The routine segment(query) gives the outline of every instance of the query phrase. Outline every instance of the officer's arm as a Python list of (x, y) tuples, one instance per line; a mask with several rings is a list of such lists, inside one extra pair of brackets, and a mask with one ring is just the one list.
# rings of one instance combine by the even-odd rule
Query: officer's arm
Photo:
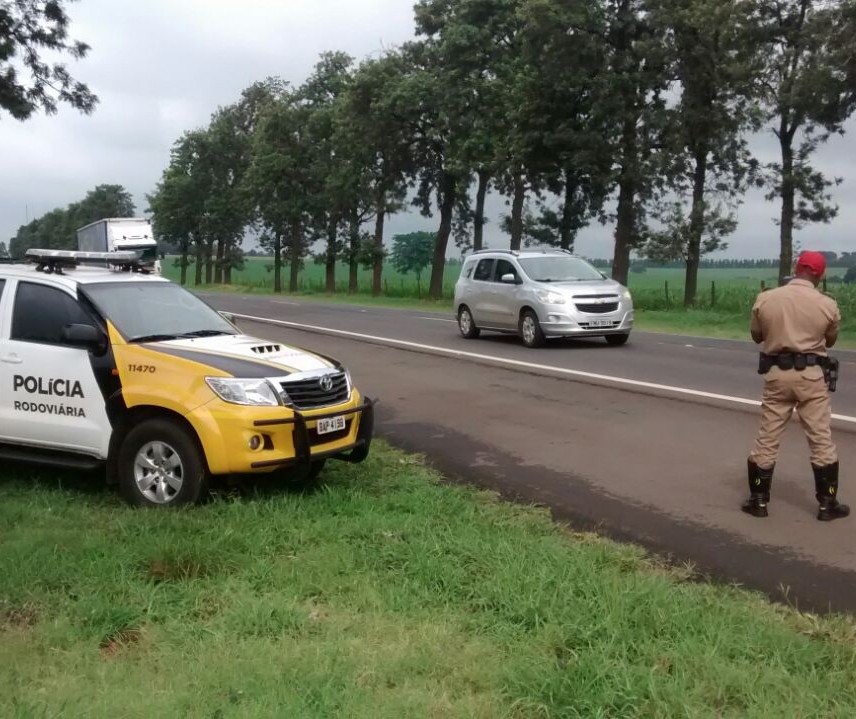
[(752, 310), (750, 330), (751, 336), (753, 340), (756, 344), (762, 344), (764, 341), (764, 337), (760, 321), (758, 305), (756, 305)]
[(840, 331), (841, 316), (837, 304), (835, 306), (833, 315), (825, 335), (825, 339), (827, 348), (832, 348), (836, 343), (838, 339)]

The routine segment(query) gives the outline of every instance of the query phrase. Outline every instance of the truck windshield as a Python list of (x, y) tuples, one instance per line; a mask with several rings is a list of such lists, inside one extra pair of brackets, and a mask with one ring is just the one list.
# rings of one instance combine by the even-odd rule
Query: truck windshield
[(603, 275), (588, 263), (580, 258), (548, 256), (535, 258), (521, 258), (519, 262), (527, 276), (537, 282), (566, 282), (596, 280), (603, 280)]
[(112, 282), (81, 286), (81, 290), (91, 301), (103, 316), (111, 322), (129, 342), (154, 341), (184, 338), (237, 334), (235, 329), (213, 309), (190, 292), (170, 282)]
[(148, 262), (154, 263), (158, 258), (158, 253), (157, 246), (153, 245), (146, 245), (142, 246), (125, 246), (121, 248), (121, 251), (135, 251), (140, 256), (140, 260), (145, 263)]

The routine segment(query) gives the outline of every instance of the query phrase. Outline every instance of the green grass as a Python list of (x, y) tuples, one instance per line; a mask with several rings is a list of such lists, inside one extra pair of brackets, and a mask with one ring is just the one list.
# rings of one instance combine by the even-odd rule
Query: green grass
[(309, 496), (279, 491), (262, 483), (236, 497), (225, 492), (205, 507), (173, 512), (131, 510), (84, 477), (7, 471), (0, 489), (0, 713), (10, 717), (262, 717), (828, 717), (856, 716), (856, 627), (851, 620), (798, 614), (743, 591), (690, 581), (689, 573), (666, 569), (638, 549), (560, 530), (543, 511), (502, 504), (487, 494), (444, 485), (417, 460), (380, 445), (366, 465), (333, 467), (325, 489)]

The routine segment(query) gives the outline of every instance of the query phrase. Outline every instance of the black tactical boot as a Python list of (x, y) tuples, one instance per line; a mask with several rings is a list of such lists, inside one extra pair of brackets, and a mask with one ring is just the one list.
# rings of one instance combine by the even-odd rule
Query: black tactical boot
[(819, 509), (817, 519), (821, 521), (831, 521), (849, 516), (850, 512), (849, 506), (840, 503), (837, 498), (839, 479), (839, 462), (822, 467), (812, 465), (816, 487), (816, 495), (819, 505)]
[(770, 500), (770, 492), (773, 476), (774, 466), (767, 469), (760, 468), (750, 459), (747, 464), (748, 472), (748, 478), (751, 496), (742, 506), (742, 511), (759, 518), (768, 517), (768, 512), (767, 506)]

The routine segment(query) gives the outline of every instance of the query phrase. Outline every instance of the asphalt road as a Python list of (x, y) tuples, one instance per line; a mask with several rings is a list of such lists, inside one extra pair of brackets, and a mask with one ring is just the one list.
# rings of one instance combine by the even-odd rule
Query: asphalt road
[[(637, 333), (624, 348), (611, 348), (601, 341), (561, 342), (541, 351), (527, 350), (510, 337), (463, 341), (449, 317), (418, 312), (333, 305), (254, 296), (206, 295), (216, 308), (290, 324), (286, 326), (242, 319), (239, 324), (248, 333), (313, 349), (346, 362), (363, 393), (380, 399), (377, 434), (406, 449), (422, 452), (450, 478), (497, 490), (509, 498), (549, 506), (557, 518), (641, 544), (680, 561), (690, 561), (705, 574), (762, 590), (772, 597), (815, 611), (856, 611), (856, 518), (823, 525), (816, 521), (812, 477), (804, 439), (796, 421), (787, 432), (774, 482), (770, 518), (757, 520), (738, 511), (746, 491), (745, 460), (756, 431), (761, 380), (755, 372), (756, 349), (748, 343)], [(856, 363), (855, 353), (842, 352), (842, 383), (834, 401), (835, 425), (842, 466), (842, 499), (856, 501), (853, 477), (856, 390), (848, 380)]]

